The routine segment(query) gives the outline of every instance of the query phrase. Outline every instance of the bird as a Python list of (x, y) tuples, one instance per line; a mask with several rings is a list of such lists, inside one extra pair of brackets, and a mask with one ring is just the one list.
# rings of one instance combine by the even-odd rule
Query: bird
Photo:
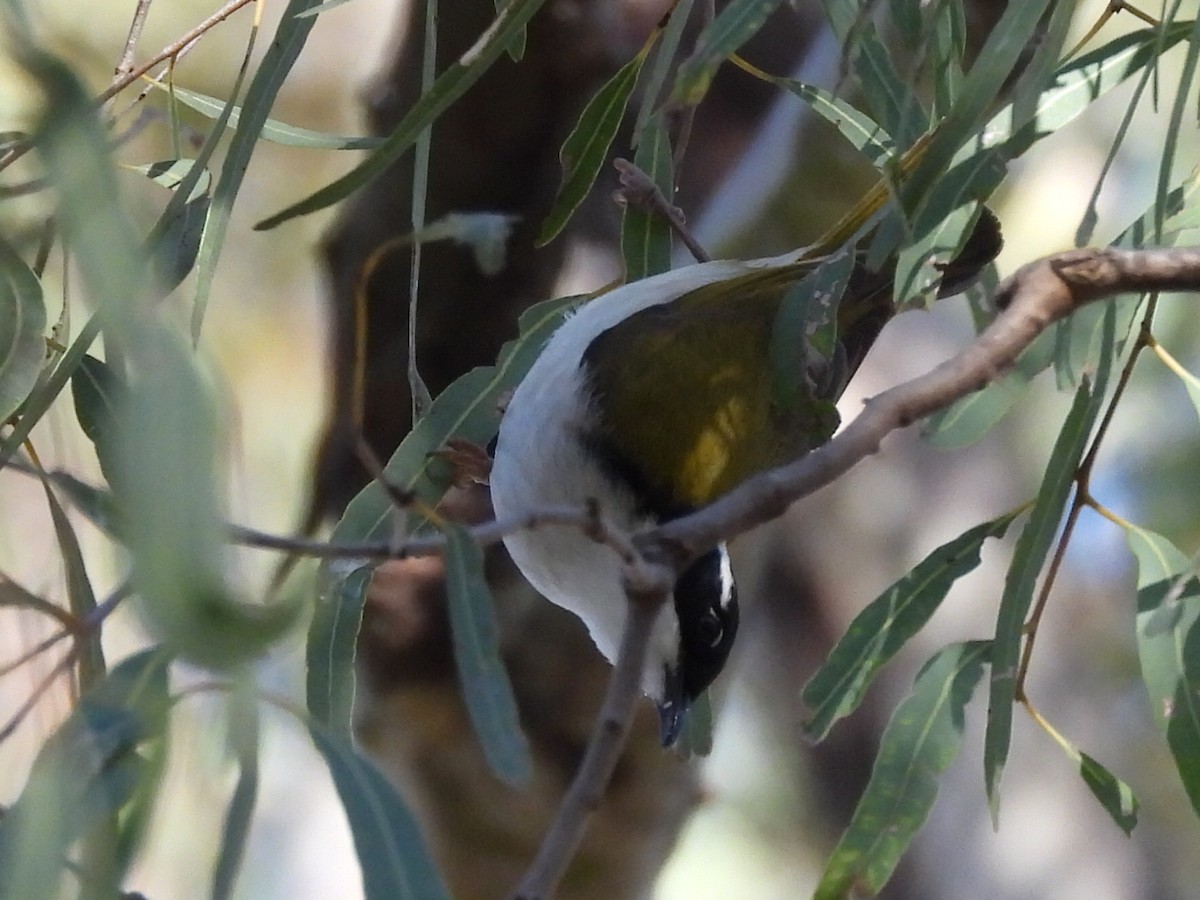
[[(494, 444), (489, 481), (496, 519), (517, 519), (539, 509), (565, 506), (595, 510), (616, 527), (632, 535), (704, 507), (756, 473), (798, 457), (831, 438), (839, 422), (833, 405), (893, 312), (894, 260), (877, 273), (867, 268), (865, 255), (856, 255), (837, 311), (837, 351), (822, 361), (820, 354), (796, 354), (812, 367), (794, 376), (807, 385), (800, 401), (783, 399), (770, 358), (773, 331), (786, 292), (828, 258), (806, 259), (794, 254), (755, 260), (721, 260), (693, 264), (618, 287), (587, 302), (560, 325), (506, 403)], [(640, 688), (658, 707), (662, 746), (675, 745), (683, 730), (689, 708), (723, 671), (740, 623), (737, 590), (727, 547), (722, 542), (684, 567), (652, 628)], [(623, 588), (621, 559), (614, 549), (572, 524), (542, 524), (509, 532), (503, 541), (518, 569), (540, 594), (581, 618), (598, 650), (611, 662), (616, 659), (629, 603)], [(964, 290), (1001, 249), (998, 220), (983, 207), (964, 249), (942, 269), (939, 297)]]

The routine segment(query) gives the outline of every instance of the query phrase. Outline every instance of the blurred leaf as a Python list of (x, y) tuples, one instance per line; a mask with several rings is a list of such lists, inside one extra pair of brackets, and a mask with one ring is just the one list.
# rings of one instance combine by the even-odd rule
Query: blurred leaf
[[(515, 62), (519, 62), (523, 57), (526, 49), (527, 35), (525, 28), (520, 28), (509, 44), (505, 49), (508, 56)], [(508, 0), (494, 0), (494, 6), (498, 17), (502, 11)]]
[(199, 177), (189, 178), (193, 169), (197, 167), (197, 160), (181, 158), (164, 160), (127, 167), (134, 171), (144, 175), (157, 184), (172, 191), (185, 182), (189, 182), (189, 191), (187, 203), (208, 195), (212, 181), (211, 171), (200, 165)]
[(439, 76), (433, 88), (415, 103), (381, 146), (369, 157), (350, 172), (307, 198), (258, 223), (254, 228), (261, 230), (273, 228), (292, 218), (322, 209), (345, 198), (367, 183), (389, 166), (413, 145), (421, 131), (439, 116), (472, 85), (511, 44), (545, 0), (511, 0), (490, 27), (462, 57)]
[(571, 132), (563, 143), (559, 156), (563, 172), (562, 182), (552, 208), (543, 223), (535, 245), (543, 246), (557, 236), (589, 193), (608, 155), (609, 149), (624, 119), (625, 111), (642, 67), (657, 35), (657, 30), (634, 58), (619, 69), (588, 102)]
[[(432, 454), (457, 437), (484, 448), (497, 433), (500, 397), (518, 384), (540, 353), (547, 340), (579, 298), (569, 297), (542, 302), (527, 310), (520, 319), (520, 336), (502, 349), (497, 366), (477, 368), (456, 380), (435, 400), (429, 411), (405, 438), (385, 467), (384, 476), (403, 491), (410, 491), (432, 509), (449, 485), (451, 473), (445, 461)], [(370, 577), (361, 561), (344, 560), (322, 567), (320, 595), (307, 640), (306, 698), (311, 715), (339, 735), (349, 737), (354, 691), (353, 662), (365, 593)], [(391, 500), (378, 483), (371, 483), (352, 500), (329, 539), (336, 544), (389, 539), (395, 518)]]
[(1145, 529), (1131, 527), (1126, 529), (1126, 538), (1138, 564), (1137, 627), (1138, 652), (1154, 718), (1163, 731), (1193, 809), (1200, 813), (1200, 584), (1191, 561), (1165, 537)]
[(1130, 787), (1115, 776), (1097, 761), (1085, 753), (1080, 753), (1080, 774), (1089, 789), (1126, 835), (1130, 835), (1137, 823), (1137, 816), (1139, 804)]
[[(193, 342), (198, 341), (217, 262), (221, 253), (233, 206), (252, 156), (277, 94), (291, 70), (317, 20), (313, 17), (301, 17), (302, 13), (319, 5), (318, 0), (289, 0), (275, 33), (247, 90), (240, 116), (240, 127), (234, 134), (226, 152), (198, 252), (198, 269), (191, 325)], [(232, 115), (232, 102), (236, 97), (245, 73), (257, 28), (252, 31), (226, 112), (219, 120), (213, 137), (221, 132)]]
[(710, 693), (706, 690), (700, 694), (687, 710), (682, 732), (672, 749), (686, 758), (708, 757), (713, 749), (713, 711)]
[(673, 103), (684, 106), (696, 106), (703, 99), (719, 66), (760, 29), (770, 15), (780, 5), (780, 0), (731, 0), (701, 34), (691, 55), (678, 69), (672, 96)]
[(316, 727), (309, 731), (316, 748), (325, 759), (348, 820), (361, 869), (366, 900), (448, 900), (449, 896), (424, 844), (417, 822), (391, 783), (368, 761), (358, 754), (347, 740), (337, 739)]
[(183, 341), (148, 319), (128, 349), (130, 367), (136, 374), (119, 419), (120, 461), (116, 483), (121, 486), (125, 531), (132, 556), (134, 584), (142, 600), (142, 612), (155, 634), (177, 654), (201, 665), (224, 670), (259, 656), (296, 622), (298, 604), (244, 605), (233, 599), (223, 571), (225, 527), (217, 495), (217, 438), (219, 431), (214, 406)]
[(104, 362), (89, 355), (84, 357), (71, 377), (72, 394), (76, 417), (85, 436), (93, 443), (101, 469), (110, 486), (119, 490), (118, 474), (117, 421), (121, 406), (127, 396), (128, 388), (123, 379)]
[(997, 619), (991, 659), (992, 666), (984, 752), (984, 771), (987, 794), (994, 824), (998, 822), (1000, 781), (1009, 751), (1017, 672), (1027, 613), (1032, 603), (1037, 580), (1054, 539), (1100, 402), (1105, 394), (1102, 379), (1093, 391), (1087, 383), (1080, 386), (1051, 453), (1033, 510), (1018, 539), (1006, 578)]
[(814, 896), (819, 900), (859, 896), (873, 896), (881, 890), (925, 820), (937, 794), (937, 778), (955, 758), (962, 742), (965, 708), (977, 685), (988, 657), (989, 642), (971, 642), (946, 646), (921, 669), (910, 696), (899, 705), (883, 733), (871, 778), (846, 830), (830, 858)]
[(823, 739), (836, 721), (857, 708), (877, 672), (925, 625), (944, 599), (955, 582), (975, 569), (979, 565), (982, 545), (988, 538), (1001, 538), (1016, 515), (1009, 514), (974, 527), (936, 549), (866, 607), (855, 619), (831, 652), (827, 660), (803, 688), (802, 697), (810, 712), (803, 729), (814, 742)]
[[(282, 145), (313, 149), (342, 150), (366, 150), (378, 148), (383, 142), (383, 138), (372, 136), (345, 136), (326, 133), (288, 124), (268, 117), (262, 125), (260, 138)], [(225, 101), (176, 85), (171, 86), (172, 96), (190, 108), (211, 119), (218, 118), (227, 105)], [(229, 115), (228, 126), (232, 131), (238, 129), (242, 108), (234, 104)], [(160, 82), (154, 82), (153, 86), (165, 91), (168, 87)], [(315, 14), (317, 7), (307, 12)]]
[(922, 434), (932, 445), (945, 450), (961, 449), (978, 441), (998, 422), (1025, 393), (1033, 378), (1048, 366), (1052, 358), (1054, 341), (1052, 333), (1044, 332), (1024, 351), (1009, 371), (980, 390), (970, 394), (928, 419), (922, 427)]
[(36, 384), (46, 355), (45, 331), (46, 313), (40, 284), (36, 276), (7, 242), (0, 238), (0, 423), (5, 422), (28, 397)]
[(295, 14), (297, 18), (314, 17), (351, 1), (352, 0), (326, 0), (318, 5)]
[(65, 614), (62, 609), (55, 604), (31, 592), (5, 576), (0, 575), (0, 608), (18, 608), (32, 610), (48, 617), (59, 623), (63, 623)]
[(214, 869), (211, 896), (214, 900), (227, 900), (232, 896), (235, 883), (243, 858), (258, 793), (259, 777), (260, 728), (258, 707), (253, 682), (243, 674), (228, 704), (230, 739), (239, 770), (237, 782), (225, 815), (220, 848)]
[(532, 776), (532, 764), (527, 740), (521, 728), (519, 713), (507, 672), (501, 658), (492, 596), (484, 574), (483, 550), (466, 529), (452, 522), (445, 522), (441, 529), (447, 541), (445, 557), (446, 584), (455, 657), (461, 692), (473, 725), (492, 770), (505, 782), (515, 787), (526, 785)]
[(927, 25), (922, 25), (919, 40), (928, 40), (930, 45), (930, 58), (926, 67), (933, 79), (934, 96), (933, 116), (936, 121), (944, 116), (957, 102), (964, 78), (963, 63), (966, 52), (967, 35), (963, 4), (959, 2), (932, 3), (932, 21)]
[(1183, 63), (1179, 75), (1179, 86), (1176, 92), (1163, 144), (1157, 154), (1159, 161), (1159, 173), (1154, 207), (1156, 212), (1155, 235), (1160, 238), (1166, 215), (1165, 209), (1170, 188), (1180, 134), (1192, 86), (1195, 82), (1197, 69), (1200, 64), (1200, 16), (1190, 22), (1191, 30)]
[(168, 657), (156, 647), (124, 660), (92, 691), (85, 695), (73, 713), (42, 746), (21, 795), (0, 820), (0, 895), (1, 900), (42, 900), (59, 896), (59, 879), (67, 864), (67, 854), (74, 843), (98, 824), (114, 817), (129, 800), (144, 769), (144, 761), (137, 752), (139, 745), (162, 736), (169, 702), (167, 674)]
[[(632, 205), (626, 205), (622, 213), (621, 236), (621, 253), (625, 269), (625, 281), (628, 283), (670, 270), (671, 265), (673, 234), (670, 223), (660, 216)], [(672, 149), (669, 136), (661, 115), (654, 115), (641, 132), (633, 163), (645, 173), (668, 200), (674, 193)]]

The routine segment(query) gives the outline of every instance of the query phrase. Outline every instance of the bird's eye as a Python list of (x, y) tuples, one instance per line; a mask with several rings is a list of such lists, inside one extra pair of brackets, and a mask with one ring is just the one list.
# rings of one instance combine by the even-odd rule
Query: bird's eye
[(724, 634), (724, 630), (720, 622), (716, 616), (712, 614), (707, 614), (699, 621), (700, 637), (705, 644), (711, 648), (715, 648), (721, 643)]

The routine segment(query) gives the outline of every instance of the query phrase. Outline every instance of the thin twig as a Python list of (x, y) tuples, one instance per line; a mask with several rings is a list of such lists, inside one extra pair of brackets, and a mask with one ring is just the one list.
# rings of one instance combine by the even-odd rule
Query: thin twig
[(114, 71), (114, 83), (120, 80), (133, 70), (135, 49), (142, 33), (152, 0), (138, 0), (120, 60)]
[(647, 649), (654, 621), (670, 593), (673, 576), (663, 573), (657, 585), (650, 583), (627, 587), (628, 611), (619, 651), (609, 683), (603, 706), (583, 759), (530, 868), (523, 878), (514, 896), (520, 900), (545, 900), (555, 895), (558, 886), (585, 833), (589, 817), (598, 808), (626, 742), (638, 698)]
[(618, 158), (612, 163), (618, 172), (621, 187), (617, 194), (617, 201), (634, 206), (651, 215), (656, 215), (665, 220), (698, 262), (709, 262), (712, 258), (687, 227), (685, 216), (680, 208), (670, 203), (647, 173), (628, 160)]
[(105, 103), (130, 84), (139, 79), (155, 66), (176, 56), (190, 44), (243, 7), (255, 2), (257, 0), (231, 0), (226, 5), (167, 46), (145, 63), (131, 69), (118, 78), (103, 92), (97, 97), (97, 103)]

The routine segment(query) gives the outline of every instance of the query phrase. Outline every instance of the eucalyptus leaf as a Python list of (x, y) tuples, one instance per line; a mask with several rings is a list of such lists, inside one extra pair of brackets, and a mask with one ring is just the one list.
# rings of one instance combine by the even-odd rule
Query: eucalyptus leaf
[(558, 235), (590, 191), (608, 155), (609, 150), (624, 119), (627, 106), (652, 43), (652, 37), (638, 54), (621, 68), (601, 87), (584, 108), (575, 126), (562, 145), (559, 156), (563, 172), (562, 182), (551, 210), (544, 221), (536, 243), (541, 247)]
[(1080, 753), (1080, 775), (1094, 796), (1127, 836), (1131, 834), (1137, 823), (1137, 815), (1140, 804), (1129, 786), (1114, 775), (1100, 763), (1085, 753)]
[(924, 626), (940, 606), (954, 583), (979, 566), (981, 546), (988, 538), (1001, 538), (1015, 517), (1009, 514), (974, 527), (939, 547), (874, 600), (856, 617), (822, 666), (805, 685), (801, 696), (810, 711), (804, 726), (806, 734), (813, 740), (823, 739), (836, 721), (857, 708), (878, 671)]
[(72, 396), (77, 420), (85, 436), (92, 442), (103, 474), (113, 488), (118, 490), (119, 471), (117, 437), (118, 416), (127, 396), (128, 388), (123, 379), (104, 362), (87, 354), (71, 377)]
[(826, 866), (814, 896), (818, 900), (832, 900), (853, 896), (873, 896), (881, 891), (910, 843), (922, 826), (936, 798), (938, 776), (951, 764), (961, 746), (966, 707), (982, 675), (989, 651), (988, 642), (971, 642), (945, 647), (922, 668), (909, 697), (899, 705), (880, 738), (880, 748), (868, 784), (845, 831)]
[[(349, 136), (332, 134), (308, 129), (270, 118), (263, 123), (260, 135), (262, 139), (278, 144), (309, 149), (344, 150), (368, 150), (378, 148), (383, 142), (383, 138), (372, 136)], [(218, 118), (226, 106), (226, 101), (173, 84), (169, 89), (173, 97), (192, 109), (210, 119)], [(234, 131), (239, 127), (242, 110), (240, 106), (234, 105), (229, 116), (228, 127)], [(152, 85), (164, 91), (169, 87), (157, 81)], [(320, 7), (310, 9), (306, 13), (316, 13)], [(337, 0), (344, 3), (349, 0)]]
[(449, 896), (426, 848), (417, 821), (391, 783), (371, 763), (356, 752), (348, 740), (334, 737), (316, 727), (309, 731), (314, 745), (325, 761), (347, 817), (361, 869), (366, 900), (449, 900)]
[(1193, 563), (1166, 538), (1149, 530), (1131, 527), (1126, 529), (1126, 538), (1137, 561), (1137, 641), (1138, 653), (1154, 719), (1165, 735), (1185, 790), (1194, 810), (1200, 813), (1200, 585)]
[(992, 666), (984, 754), (985, 785), (994, 824), (999, 820), (999, 785), (1010, 747), (1013, 705), (1015, 701), (1016, 679), (1027, 613), (1031, 606), (1038, 577), (1051, 546), (1074, 482), (1076, 472), (1104, 393), (1105, 375), (1101, 373), (1094, 390), (1086, 383), (1080, 386), (1051, 453), (1033, 510), (1018, 539), (1006, 578), (1001, 598), (992, 650)]
[[(621, 237), (621, 253), (625, 268), (625, 279), (627, 283), (667, 271), (671, 265), (673, 234), (670, 224), (663, 217), (632, 205), (627, 205), (622, 212)], [(648, 176), (665, 198), (671, 198), (674, 190), (672, 150), (668, 131), (661, 115), (654, 115), (642, 130), (633, 163)]]
[(515, 696), (500, 654), (497, 626), (491, 593), (484, 575), (483, 550), (466, 529), (452, 523), (446, 523), (441, 527), (447, 541), (445, 557), (446, 584), (455, 657), (461, 692), (473, 725), (492, 770), (507, 783), (514, 786), (525, 786), (532, 776), (532, 763), (527, 740), (521, 729)]

